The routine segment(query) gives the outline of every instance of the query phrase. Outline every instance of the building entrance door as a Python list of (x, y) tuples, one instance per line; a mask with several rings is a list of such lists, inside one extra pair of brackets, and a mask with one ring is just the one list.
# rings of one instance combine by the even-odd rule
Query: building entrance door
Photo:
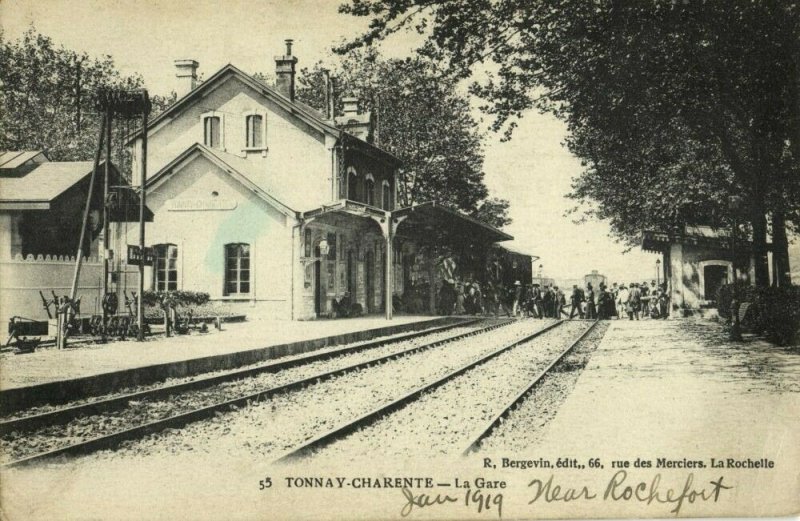
[(354, 254), (352, 250), (349, 250), (347, 253), (346, 269), (347, 285), (347, 291), (349, 292), (351, 300), (354, 304), (356, 302), (355, 273)]
[(374, 297), (375, 293), (374, 282), (374, 253), (370, 251), (366, 253), (365, 270), (365, 279), (366, 301), (367, 312), (372, 313), (374, 309)]
[(706, 300), (716, 301), (717, 297), (717, 291), (723, 284), (727, 282), (728, 274), (728, 266), (722, 265), (710, 265), (704, 267), (704, 296)]

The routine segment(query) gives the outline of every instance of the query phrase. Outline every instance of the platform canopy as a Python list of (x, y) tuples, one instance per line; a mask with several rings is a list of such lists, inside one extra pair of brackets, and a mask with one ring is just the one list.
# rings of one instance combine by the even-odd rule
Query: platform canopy
[[(660, 253), (667, 252), (672, 244), (690, 245), (728, 251), (731, 247), (730, 230), (722, 228), (713, 228), (709, 226), (686, 226), (683, 233), (674, 233), (649, 230), (642, 232), (642, 249), (647, 252)], [(752, 248), (752, 243), (748, 237), (739, 237), (737, 241), (737, 247), (746, 250)], [(767, 248), (771, 251), (772, 245), (768, 243)]]
[(474, 242), (488, 244), (505, 241), (512, 240), (512, 236), (479, 220), (441, 205), (433, 201), (407, 207), (392, 212), (392, 219), (405, 218), (398, 227), (398, 234), (411, 236), (429, 242), (445, 241), (449, 239), (459, 241), (469, 238)]

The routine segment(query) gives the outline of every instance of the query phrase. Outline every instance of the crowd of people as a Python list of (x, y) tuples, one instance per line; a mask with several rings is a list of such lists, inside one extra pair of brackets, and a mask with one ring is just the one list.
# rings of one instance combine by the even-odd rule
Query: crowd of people
[(657, 285), (656, 281), (626, 284), (613, 283), (610, 288), (602, 282), (596, 290), (589, 282), (584, 289), (574, 284), (568, 297), (558, 286), (524, 285), (517, 281), (509, 287), (489, 282), (484, 285), (474, 281), (448, 281), (441, 286), (438, 297), (438, 312), (442, 315), (462, 314), (544, 318), (628, 319), (635, 320), (648, 317), (655, 319), (667, 318), (669, 310), (666, 284)]

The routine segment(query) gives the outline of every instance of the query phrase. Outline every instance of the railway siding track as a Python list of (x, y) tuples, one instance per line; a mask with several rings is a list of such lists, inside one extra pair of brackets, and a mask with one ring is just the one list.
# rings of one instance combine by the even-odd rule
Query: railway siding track
[(505, 405), (495, 417), (470, 437), (471, 441), (462, 454), (466, 456), (479, 450), (484, 439), (490, 436), (493, 432), (509, 415), (516, 407), (526, 399), (543, 380), (548, 373), (572, 351), (597, 325), (599, 321), (595, 320), (582, 334), (565, 349), (548, 365), (537, 375), (513, 398)]
[[(185, 412), (54, 449), (34, 454), (6, 463), (4, 467), (15, 467), (66, 455), (79, 455), (116, 447), (121, 442), (136, 439), (169, 428), (179, 428), (193, 422), (209, 418), (219, 413), (247, 405), (280, 393), (302, 388), (342, 374), (385, 362), (427, 349), (490, 331), (514, 323), (514, 320), (505, 320), (480, 328), (367, 360), (345, 367), (341, 367), (287, 383)], [(394, 337), (339, 349), (319, 355), (312, 355), (282, 362), (277, 362), (236, 372), (234, 376), (227, 374), (157, 389), (135, 393), (106, 400), (109, 404), (100, 405), (101, 411), (122, 407), (131, 401), (142, 397), (167, 396), (250, 376), (269, 371), (274, 371), (308, 363), (309, 359), (332, 358), (340, 354), (351, 354), (355, 349), (362, 350), (380, 345), (408, 340), (444, 330), (473, 325), (481, 319), (402, 335), (402, 338)], [(22, 418), (15, 420), (28, 428), (37, 423), (50, 425), (61, 418), (75, 418), (77, 410), (88, 411), (98, 407), (97, 402), (69, 408), (70, 412), (56, 411), (45, 413), (51, 417), (43, 423), (41, 419)]]
[(399, 409), (412, 402), (424, 394), (441, 386), (472, 369), (489, 361), (519, 345), (524, 344), (564, 323), (560, 320), (490, 352), (448, 373), (432, 382), (423, 385), (386, 404), (379, 406), (360, 416), (337, 426), (307, 441), (283, 454), (274, 461), (279, 462), (286, 462), (303, 457), (373, 423), (379, 419)]

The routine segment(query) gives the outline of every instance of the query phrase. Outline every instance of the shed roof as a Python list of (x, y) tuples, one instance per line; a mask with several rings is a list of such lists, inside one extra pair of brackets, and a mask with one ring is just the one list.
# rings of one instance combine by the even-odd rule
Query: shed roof
[[(16, 210), (20, 211), (37, 210), (49, 210), (56, 199), (76, 185), (84, 181), (92, 174), (93, 161), (77, 161), (75, 162), (57, 162), (29, 163), (14, 169), (5, 169), (0, 177), (0, 210)], [(138, 194), (125, 189), (124, 204), (139, 206)], [(127, 181), (122, 177), (111, 162), (112, 181), (114, 185), (127, 185)], [(113, 221), (129, 220), (129, 216), (113, 211), (110, 218)], [(145, 209), (145, 220), (152, 221), (152, 215), (149, 209)], [(99, 165), (99, 173), (105, 168), (102, 161)], [(102, 186), (99, 182), (96, 182), (95, 189)]]
[(0, 204), (11, 202), (39, 202), (48, 203), (91, 173), (93, 165), (92, 161), (82, 161), (80, 162), (49, 162), (18, 168), (18, 175), (8, 177), (0, 175)]
[(46, 155), (41, 150), (34, 150), (32, 151), (0, 151), (0, 169), (14, 169), (29, 162), (41, 163), (49, 161)]

